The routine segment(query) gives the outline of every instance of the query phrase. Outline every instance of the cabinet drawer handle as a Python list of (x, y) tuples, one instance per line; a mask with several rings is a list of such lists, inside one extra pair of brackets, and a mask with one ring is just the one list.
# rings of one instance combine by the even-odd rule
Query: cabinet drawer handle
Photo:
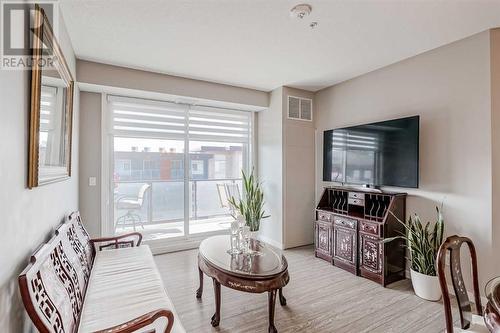
[(320, 219), (323, 220), (330, 221), (330, 215), (326, 214), (320, 214)]

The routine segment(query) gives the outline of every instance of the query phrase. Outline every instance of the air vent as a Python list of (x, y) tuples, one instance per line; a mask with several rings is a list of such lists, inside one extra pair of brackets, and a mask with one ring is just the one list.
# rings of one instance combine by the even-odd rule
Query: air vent
[(312, 101), (311, 99), (295, 97), (296, 96), (288, 96), (288, 118), (291, 119), (310, 121), (312, 121)]
[(308, 99), (301, 99), (300, 102), (300, 118), (303, 120), (312, 120), (312, 100)]
[(288, 98), (288, 117), (291, 118), (296, 119), (300, 119), (300, 100), (301, 99), (290, 96)]

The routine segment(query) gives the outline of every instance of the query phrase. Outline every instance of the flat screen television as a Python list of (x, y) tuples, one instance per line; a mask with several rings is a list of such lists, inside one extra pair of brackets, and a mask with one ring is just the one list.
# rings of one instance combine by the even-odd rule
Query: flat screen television
[(417, 188), (419, 181), (419, 116), (410, 117), (391, 120), (344, 128), (324, 131), (323, 177), (324, 181), (363, 185), (380, 186), (391, 186)]

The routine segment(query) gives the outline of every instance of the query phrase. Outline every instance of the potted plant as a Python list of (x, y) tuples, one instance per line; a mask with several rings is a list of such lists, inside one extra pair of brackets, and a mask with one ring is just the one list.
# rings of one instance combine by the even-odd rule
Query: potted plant
[(244, 195), (243, 199), (236, 200), (234, 197), (230, 197), (228, 200), (231, 205), (244, 217), (246, 225), (249, 227), (251, 232), (257, 232), (260, 227), (260, 221), (265, 218), (269, 217), (269, 215), (265, 215), (264, 208), (264, 195), (261, 187), (261, 183), (257, 181), (254, 175), (253, 168), (250, 176), (247, 176), (242, 169), (242, 174), (244, 191)]
[(405, 235), (398, 236), (385, 239), (383, 243), (392, 241), (396, 239), (404, 239), (409, 252), (409, 259), (411, 263), (410, 273), (413, 287), (416, 295), (424, 299), (432, 301), (438, 301), (441, 297), (441, 292), (436, 270), (436, 259), (439, 248), (443, 241), (444, 223), (442, 212), (440, 208), (436, 206), (437, 215), (437, 219), (433, 226), (428, 222), (424, 225), (419, 216), (415, 214), (409, 218), (407, 225), (391, 213), (405, 228)]

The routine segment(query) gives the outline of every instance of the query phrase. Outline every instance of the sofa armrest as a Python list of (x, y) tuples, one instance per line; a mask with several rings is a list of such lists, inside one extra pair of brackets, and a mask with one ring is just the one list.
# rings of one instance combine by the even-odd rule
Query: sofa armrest
[[(102, 245), (99, 245), (99, 251), (103, 250), (102, 249), (111, 247), (116, 249), (122, 247), (127, 247), (140, 246), (142, 239), (142, 234), (137, 232), (129, 233), (111, 237), (92, 238), (90, 241), (92, 245), (97, 246), (97, 244), (106, 243)], [(135, 238), (135, 244), (133, 239), (128, 241), (127, 238), (131, 238)]]
[(167, 320), (167, 325), (165, 329), (164, 333), (169, 333), (171, 330), (173, 325), (174, 319), (173, 313), (169, 310), (163, 309), (152, 311), (129, 321), (125, 323), (121, 324), (102, 330), (97, 331), (93, 333), (131, 333), (139, 329), (151, 324), (156, 320), (164, 316)]

